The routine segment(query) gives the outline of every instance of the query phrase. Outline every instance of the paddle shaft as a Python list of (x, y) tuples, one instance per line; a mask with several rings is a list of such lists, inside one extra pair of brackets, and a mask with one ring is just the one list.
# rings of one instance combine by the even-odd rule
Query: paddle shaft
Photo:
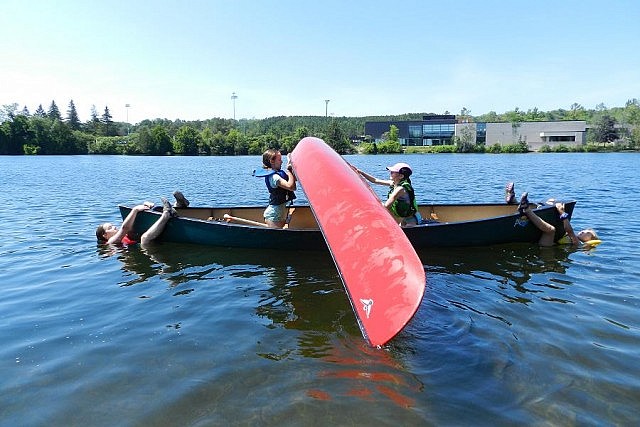
[[(227, 221), (235, 222), (247, 225), (259, 226), (264, 227), (268, 227), (267, 223), (263, 223), (251, 220), (238, 217), (232, 216), (228, 214), (224, 214), (223, 218)], [(286, 220), (286, 222), (283, 228), (288, 228), (289, 223), (291, 220), (291, 216), (295, 210), (295, 207), (290, 207), (288, 210), (288, 214)]]
[(239, 223), (247, 225), (250, 225), (264, 227), (268, 227), (267, 223), (263, 223), (251, 220), (238, 217), (232, 216), (228, 214), (224, 214), (223, 218), (227, 221), (230, 221)]

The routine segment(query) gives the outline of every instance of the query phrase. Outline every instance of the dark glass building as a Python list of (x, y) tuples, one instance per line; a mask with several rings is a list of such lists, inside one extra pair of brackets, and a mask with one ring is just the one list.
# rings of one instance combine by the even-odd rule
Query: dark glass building
[(403, 141), (403, 145), (408, 146), (452, 145), (455, 133), (456, 115), (429, 115), (424, 117), (422, 121), (391, 121), (369, 122), (365, 122), (365, 135), (371, 136), (374, 141), (380, 141), (384, 133), (389, 131), (391, 125), (395, 125), (399, 130), (399, 138)]

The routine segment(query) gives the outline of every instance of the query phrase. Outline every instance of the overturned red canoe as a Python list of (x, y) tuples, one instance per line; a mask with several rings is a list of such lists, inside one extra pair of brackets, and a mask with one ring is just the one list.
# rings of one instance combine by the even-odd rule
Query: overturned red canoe
[(301, 140), (290, 155), (296, 176), (303, 188), (346, 289), (363, 335), (372, 345), (379, 346), (384, 344), (402, 330), (417, 310), (423, 297), (426, 283), (423, 265), (405, 234), (371, 189), (341, 156), (320, 139), (308, 137)]

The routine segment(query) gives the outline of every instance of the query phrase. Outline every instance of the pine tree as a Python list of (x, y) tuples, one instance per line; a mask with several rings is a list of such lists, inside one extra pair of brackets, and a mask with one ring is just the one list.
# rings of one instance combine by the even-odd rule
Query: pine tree
[(69, 108), (67, 111), (67, 122), (71, 129), (74, 130), (80, 130), (81, 126), (81, 125), (77, 112), (76, 108), (72, 99), (69, 104)]
[(50, 119), (55, 120), (61, 121), (62, 120), (60, 111), (59, 110), (55, 102), (56, 101), (52, 101), (48, 111), (47, 115)]
[(43, 118), (47, 116), (47, 115), (42, 106), (40, 103), (35, 113), (35, 116)]
[(101, 125), (95, 105), (91, 105), (90, 119), (85, 125), (85, 130), (89, 133), (96, 135), (98, 134), (101, 127)]
[(112, 117), (107, 106), (105, 106), (105, 109), (103, 114), (101, 118), (101, 122), (104, 127), (104, 135), (107, 136), (115, 136), (114, 128), (113, 123)]

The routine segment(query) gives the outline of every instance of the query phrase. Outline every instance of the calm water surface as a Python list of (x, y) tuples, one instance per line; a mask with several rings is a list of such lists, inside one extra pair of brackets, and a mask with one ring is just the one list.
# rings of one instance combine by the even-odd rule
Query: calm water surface
[(124, 157), (118, 156), (0, 157), (0, 181), (4, 194), (0, 217), (0, 426), (64, 426), (358, 425), (636, 425), (640, 414), (639, 319), (640, 273), (639, 154), (444, 155), (346, 156), (354, 165), (385, 178), (385, 166), (403, 160), (415, 167), (413, 180), (422, 202), (501, 202), (506, 181), (515, 180), (517, 194), (527, 190), (534, 202), (552, 197), (578, 200), (573, 222), (576, 227), (595, 226), (604, 243), (589, 251), (520, 245), (420, 251), (427, 277), (427, 290), (420, 309), (406, 329), (382, 349), (369, 348), (363, 340), (332, 260), (328, 253), (242, 250), (161, 243), (146, 251), (138, 247), (105, 251), (95, 243), (95, 226), (104, 221), (120, 221), (117, 204), (154, 200), (180, 188), (194, 204), (239, 205), (265, 204), (263, 182), (249, 175), (260, 163), (260, 157)]

